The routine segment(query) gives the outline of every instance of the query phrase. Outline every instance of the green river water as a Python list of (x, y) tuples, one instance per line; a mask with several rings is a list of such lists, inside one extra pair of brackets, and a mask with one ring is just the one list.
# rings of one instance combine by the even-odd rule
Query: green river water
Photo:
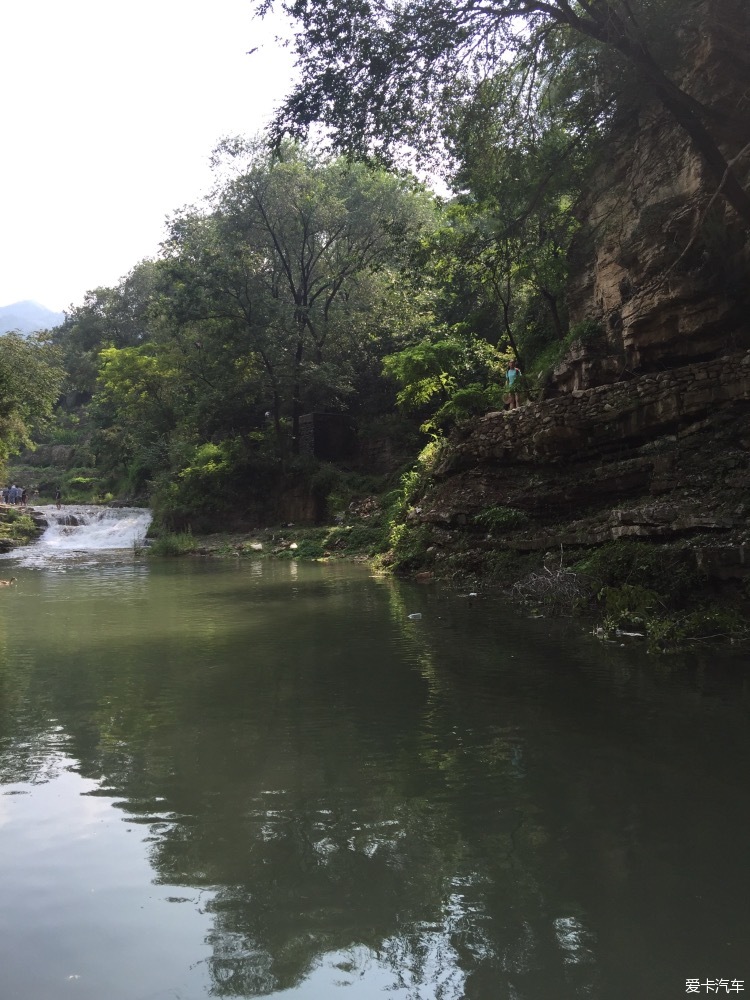
[(0, 1000), (195, 1000), (207, 997), (282, 997), (292, 1000), (569, 1000), (667, 1000), (684, 996), (695, 979), (703, 996), (750, 991), (750, 747), (748, 666), (741, 658), (715, 653), (656, 659), (639, 646), (605, 646), (573, 624), (523, 617), (498, 599), (377, 578), (365, 567), (264, 561), (138, 560), (125, 552), (3, 565), (0, 576), (18, 576), (16, 585), (0, 590)]

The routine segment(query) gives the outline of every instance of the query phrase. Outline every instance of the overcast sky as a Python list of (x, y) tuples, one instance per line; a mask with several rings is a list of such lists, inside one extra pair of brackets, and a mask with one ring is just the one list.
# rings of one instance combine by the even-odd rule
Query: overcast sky
[(163, 235), (165, 217), (184, 204), (197, 201), (210, 184), (209, 154), (224, 135), (252, 134), (260, 130), (290, 86), (292, 57), (273, 42), (281, 25), (253, 20), (251, 0), (6, 0), (0, 4), (0, 35), (2, 39), (2, 157), (0, 161), (0, 306), (28, 298), (57, 311), (81, 302), (87, 289), (114, 284), (140, 260), (155, 253)]

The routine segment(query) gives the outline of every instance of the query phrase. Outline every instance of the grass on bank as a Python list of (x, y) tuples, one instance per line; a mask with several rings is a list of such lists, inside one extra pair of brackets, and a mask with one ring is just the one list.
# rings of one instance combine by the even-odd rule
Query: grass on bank
[(241, 557), (256, 558), (271, 557), (285, 559), (299, 558), (313, 560), (374, 555), (382, 544), (382, 528), (364, 525), (335, 525), (322, 527), (299, 527), (261, 529), (250, 536), (240, 536), (231, 534), (195, 535), (189, 530), (178, 532), (163, 531), (150, 540), (146, 549), (149, 555), (170, 557), (194, 554), (221, 557)]
[(199, 547), (191, 531), (182, 532), (164, 532), (150, 542), (147, 550), (150, 555), (158, 556), (171, 557), (186, 555), (195, 552)]

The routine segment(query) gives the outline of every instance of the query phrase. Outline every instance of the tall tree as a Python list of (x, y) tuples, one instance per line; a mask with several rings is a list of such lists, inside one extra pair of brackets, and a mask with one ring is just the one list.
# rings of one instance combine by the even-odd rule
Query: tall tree
[(150, 311), (152, 307), (156, 266), (152, 260), (143, 260), (115, 286), (95, 288), (86, 293), (82, 304), (69, 310), (63, 323), (52, 332), (52, 341), (60, 347), (67, 375), (65, 389), (79, 401), (88, 401), (94, 392), (99, 364), (99, 352), (106, 347), (124, 348), (141, 344), (150, 337)]
[(0, 465), (4, 463), (10, 455), (31, 444), (31, 433), (34, 428), (42, 425), (51, 412), (59, 392), (64, 373), (59, 363), (59, 353), (40, 337), (25, 339), (13, 332), (0, 337)]
[[(469, 87), (513, 57), (529, 74), (554, 73), (567, 63), (559, 47), (561, 37), (568, 39), (563, 49), (570, 53), (579, 38), (619, 63), (688, 135), (712, 174), (718, 188), (746, 225), (750, 226), (750, 195), (737, 168), (747, 134), (727, 155), (721, 147), (726, 116), (684, 89), (669, 59), (670, 44), (674, 55), (678, 33), (687, 24), (697, 24), (701, 16), (726, 20), (742, 38), (750, 34), (750, 8), (737, 0), (714, 0), (705, 7), (668, 0), (497, 0), (488, 3), (423, 0), (408, 4), (390, 0), (281, 0), (280, 7), (299, 24), (295, 38), (300, 80), (277, 115), (275, 133), (302, 133), (314, 121), (329, 126), (338, 147), (357, 152), (385, 152), (401, 141), (418, 145), (441, 107), (454, 101), (458, 83)], [(274, 0), (261, 0), (261, 13), (274, 6)], [(736, 109), (747, 126), (747, 110)], [(588, 82), (595, 89), (601, 82), (590, 78)]]
[[(304, 405), (330, 405), (350, 393), (358, 350), (372, 332), (372, 312), (382, 308), (389, 295), (387, 275), (398, 263), (400, 244), (430, 217), (431, 200), (408, 179), (343, 160), (317, 157), (295, 145), (285, 144), (275, 156), (258, 143), (225, 142), (217, 154), (217, 165), (231, 171), (229, 177), (220, 183), (204, 215), (186, 214), (174, 220), (166, 254), (183, 293), (179, 323), (229, 341), (255, 360), (264, 377), (277, 427), (283, 414), (291, 418), (293, 450), (299, 445), (299, 421)], [(385, 277), (381, 287), (375, 276)]]

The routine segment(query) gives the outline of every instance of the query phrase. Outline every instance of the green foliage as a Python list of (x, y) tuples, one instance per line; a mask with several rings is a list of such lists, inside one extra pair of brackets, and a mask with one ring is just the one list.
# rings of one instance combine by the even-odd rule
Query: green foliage
[(326, 498), (329, 509), (338, 510), (343, 504), (339, 498), (342, 494), (343, 483), (345, 479), (345, 473), (330, 463), (320, 463), (310, 475), (309, 480), (311, 490), (319, 496)]
[(428, 487), (432, 480), (430, 472), (445, 444), (442, 438), (434, 438), (420, 453), (417, 464), (400, 475), (398, 487), (386, 494), (383, 500), (383, 530), (375, 551), (388, 552), (391, 566), (397, 571), (406, 572), (420, 564), (424, 558), (424, 547), (429, 538), (429, 530), (426, 526), (410, 523), (410, 516), (414, 502)]
[(433, 340), (426, 339), (384, 359), (384, 373), (399, 384), (398, 404), (408, 410), (432, 411), (432, 416), (423, 423), (422, 430), (426, 432), (444, 431), (454, 424), (502, 406), (502, 395), (497, 381), (493, 381), (492, 373), (498, 362), (497, 352), (488, 343), (465, 335), (453, 334)]
[(207, 528), (214, 524), (217, 514), (235, 508), (241, 501), (248, 472), (243, 456), (242, 443), (236, 440), (214, 443), (206, 443), (195, 446), (180, 469), (175, 473), (158, 478), (154, 485), (152, 504), (155, 518), (159, 523), (169, 526), (178, 526), (189, 523)]
[(617, 587), (613, 586), (604, 587), (597, 596), (604, 606), (605, 614), (604, 629), (610, 634), (617, 629), (645, 628), (647, 621), (652, 620), (659, 610), (663, 610), (662, 600), (657, 592), (636, 584), (624, 583)]
[(408, 512), (411, 502), (419, 493), (425, 483), (425, 474), (422, 468), (416, 467), (402, 474), (398, 488), (385, 497), (386, 519), (390, 541), (395, 544), (396, 536), (402, 534), (403, 522)]
[(0, 540), (11, 541), (17, 544), (25, 544), (34, 540), (39, 536), (39, 530), (30, 515), (9, 508), (0, 514)]
[(585, 344), (599, 340), (604, 337), (604, 330), (599, 322), (591, 319), (588, 319), (572, 326), (566, 339), (566, 346), (575, 341), (579, 341)]
[(593, 590), (606, 592), (606, 588), (620, 588), (624, 585), (640, 589), (628, 591), (634, 594), (644, 591), (655, 592), (665, 604), (678, 605), (703, 584), (704, 578), (697, 568), (692, 551), (642, 542), (620, 540), (599, 547), (574, 566), (575, 570), (591, 579)]
[(425, 429), (445, 430), (458, 423), (464, 422), (493, 410), (500, 410), (503, 404), (502, 390), (499, 385), (484, 386), (474, 383), (455, 391), (452, 395), (437, 411), (431, 420), (424, 425)]
[(528, 521), (528, 516), (525, 512), (518, 509), (500, 505), (494, 505), (486, 508), (476, 515), (474, 519), (477, 525), (492, 532), (505, 532), (521, 526)]
[(384, 359), (383, 366), (386, 376), (394, 378), (401, 387), (397, 398), (398, 404), (408, 408), (420, 408), (431, 402), (435, 396), (442, 398), (454, 391), (457, 385), (458, 369), (466, 366), (467, 344), (457, 338), (451, 337), (433, 341), (426, 339)]
[(747, 639), (748, 631), (747, 620), (735, 609), (711, 605), (703, 606), (680, 613), (666, 609), (659, 595), (654, 592), (635, 586), (624, 585), (619, 588), (606, 588), (604, 594), (606, 614), (601, 627), (602, 636), (615, 640), (634, 630), (646, 638), (650, 650), (657, 652), (672, 652), (700, 642), (739, 641)]
[(704, 592), (705, 579), (695, 566), (694, 554), (689, 550), (676, 550), (672, 547), (621, 541), (602, 546), (575, 567), (596, 588), (597, 598), (604, 612), (602, 635), (616, 640), (621, 632), (636, 631), (645, 635), (651, 650), (670, 651), (694, 642), (744, 639), (748, 628), (734, 608), (695, 604)]
[[(85, 429), (101, 480), (141, 496), (154, 491), (156, 506), (169, 518), (184, 519), (206, 491), (219, 491), (221, 502), (247, 478), (246, 474), (281, 459), (287, 466), (300, 444), (299, 419), (302, 412), (360, 407), (363, 399), (392, 412), (394, 389), (380, 374), (382, 357), (422, 328), (422, 309), (409, 283), (400, 280), (408, 248), (434, 218), (435, 200), (409, 177), (315, 153), (288, 142), (273, 155), (263, 142), (225, 141), (216, 153), (217, 186), (203, 205), (175, 214), (160, 258), (139, 264), (115, 289), (94, 289), (55, 335), (69, 372), (66, 406), (86, 406), (90, 426)], [(206, 461), (195, 449), (224, 446), (231, 440), (233, 451)], [(60, 418), (56, 441), (78, 440), (78, 434)]]
[(179, 532), (164, 532), (154, 539), (147, 549), (149, 555), (168, 557), (174, 557), (192, 553), (198, 548), (191, 530)]
[[(301, 413), (315, 411), (347, 412), (363, 427), (387, 417), (398, 423), (401, 444), (421, 430), (436, 437), (502, 404), (503, 364), (513, 356), (524, 374), (520, 394), (529, 396), (574, 340), (595, 341), (604, 332), (590, 321), (570, 329), (565, 305), (569, 263), (585, 234), (578, 222), (615, 118), (636, 111), (646, 91), (633, 85), (638, 78), (660, 96), (658, 58), (676, 70), (676, 30), (695, 16), (671, 0), (567, 4), (506, 0), (470, 9), (448, 4), (356, 6), (347, 0), (315, 1), (287, 9), (298, 20), (299, 83), (276, 123), (276, 149), (259, 140), (226, 139), (215, 152), (216, 187), (205, 203), (175, 213), (159, 258), (141, 262), (116, 287), (93, 289), (52, 336), (67, 365), (64, 407), (88, 407), (80, 425), (60, 419), (49, 441), (88, 444), (95, 467), (89, 484), (68, 484), (71, 492), (152, 494), (157, 515), (168, 525), (210, 523), (218, 509), (240, 508), (249, 494), (275, 488), (281, 474), (293, 472), (334, 510), (342, 510), (358, 491), (332, 467), (297, 463)], [(404, 171), (383, 169), (389, 151), (410, 139), (419, 153), (450, 153), (454, 196), (443, 205)], [(25, 441), (48, 406), (41, 397), (24, 411), (6, 384), (0, 351), (0, 459)], [(374, 163), (323, 153), (286, 139), (318, 119), (333, 127), (334, 150), (377, 152)], [(721, 234), (725, 212), (717, 204), (693, 250), (701, 258), (708, 251), (714, 268), (730, 250)], [(409, 502), (403, 482), (387, 518), (389, 535), (405, 539)], [(433, 443), (418, 475), (426, 475), (441, 446)], [(676, 71), (664, 82), (677, 100)], [(35, 378), (18, 379), (25, 393)]]
[(648, 621), (648, 636), (650, 648), (664, 652), (675, 651), (685, 646), (703, 642), (738, 641), (746, 640), (748, 636), (747, 621), (736, 610), (710, 605), (690, 611), (682, 615), (668, 615)]
[(559, 340), (541, 346), (535, 345), (536, 350), (530, 353), (530, 363), (527, 369), (528, 376), (532, 383), (542, 383), (556, 366), (560, 363), (565, 352), (565, 344)]
[(34, 429), (42, 427), (51, 412), (63, 379), (63, 371), (59, 364), (59, 353), (44, 339), (31, 337), (26, 340), (13, 332), (0, 337), (0, 464), (4, 464), (10, 455), (32, 445), (31, 433)]
[[(681, 76), (676, 38), (690, 35), (699, 27), (700, 5), (677, 4), (674, 0), (603, 0), (595, 4), (550, 3), (543, 0), (504, 0), (477, 7), (435, 2), (397, 3), (393, 0), (366, 7), (344, 0), (284, 6), (296, 19), (294, 35), (298, 74), (294, 89), (277, 113), (273, 135), (304, 134), (313, 122), (321, 123), (337, 148), (358, 155), (395, 156), (405, 145), (426, 159), (438, 158), (455, 135), (457, 117), (467, 130), (458, 158), (489, 163), (485, 175), (497, 174), (497, 162), (538, 140), (545, 118), (558, 123), (563, 140), (550, 145), (546, 174), (551, 178), (581, 153), (591, 135), (606, 133), (612, 121), (648, 100), (662, 101), (664, 108), (714, 161), (719, 151), (709, 133), (696, 123), (712, 115), (673, 82)], [(481, 190), (472, 174), (462, 186)], [(274, 0), (264, 0), (262, 10), (274, 7)], [(341, 26), (355, 23), (356, 30), (342, 31)], [(478, 103), (482, 109), (473, 119), (471, 113)]]
[(327, 548), (324, 539), (317, 537), (312, 538), (304, 538), (298, 544), (298, 548), (296, 551), (296, 557), (303, 559), (318, 560), (325, 557), (327, 553)]
[(382, 528), (376, 525), (357, 524), (350, 526), (338, 526), (331, 529), (326, 536), (322, 544), (324, 549), (345, 553), (361, 553), (367, 555), (373, 554), (382, 547), (383, 535)]
[(604, 331), (598, 321), (586, 320), (571, 327), (562, 339), (550, 340), (549, 335), (535, 336), (533, 332), (528, 339), (524, 337), (523, 341), (526, 347), (528, 361), (527, 372), (532, 382), (540, 383), (561, 363), (573, 344), (578, 341), (584, 344), (592, 344), (604, 339)]
[(431, 542), (429, 530), (425, 525), (413, 526), (402, 523), (394, 526), (390, 534), (390, 544), (389, 561), (390, 567), (394, 572), (406, 574), (415, 572), (427, 562), (427, 549)]
[(361, 367), (368, 368), (373, 345), (390, 334), (385, 329), (411, 324), (410, 313), (396, 277), (402, 246), (431, 218), (431, 199), (405, 178), (360, 164), (320, 156), (287, 142), (273, 155), (264, 144), (234, 140), (223, 143), (215, 159), (229, 175), (203, 213), (190, 212), (176, 217), (172, 224), (164, 272), (169, 280), (169, 318), (200, 345), (194, 364), (208, 375), (220, 364), (226, 372), (227, 349), (236, 356), (236, 372), (246, 368), (247, 384), (243, 392), (271, 415), (278, 450), (284, 452), (291, 429), (293, 450), (298, 440), (298, 421), (302, 410), (341, 408), (355, 392)]
[[(345, 472), (339, 470), (339, 475), (335, 482), (331, 484), (326, 496), (326, 506), (329, 516), (342, 515), (352, 503), (363, 498), (381, 494), (385, 487), (387, 476), (367, 475), (368, 474)], [(373, 514), (373, 518), (380, 522), (382, 514), (379, 508)]]
[(73, 446), (81, 444), (81, 429), (77, 426), (51, 426), (45, 437), (49, 443), (55, 445), (67, 445)]

